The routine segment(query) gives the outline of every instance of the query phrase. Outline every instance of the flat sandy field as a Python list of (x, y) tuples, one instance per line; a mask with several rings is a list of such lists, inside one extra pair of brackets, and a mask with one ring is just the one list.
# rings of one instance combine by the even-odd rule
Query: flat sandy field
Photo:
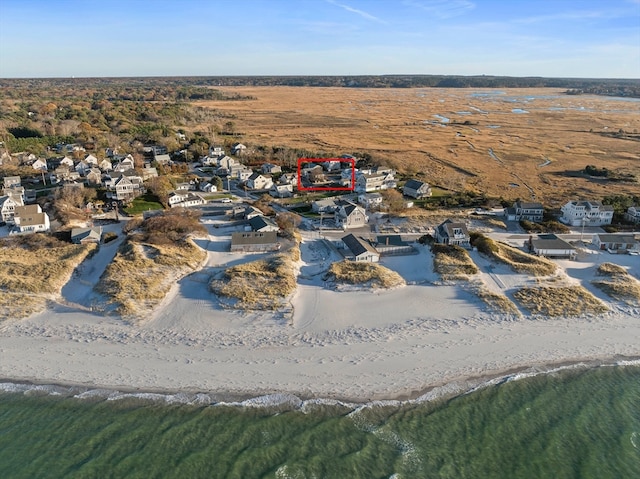
[[(435, 185), (456, 190), (469, 189), (508, 199), (543, 200), (547, 206), (559, 206), (571, 198), (602, 196), (615, 193), (640, 194), (640, 183), (615, 183), (570, 176), (588, 165), (607, 168), (618, 173), (630, 173), (640, 177), (640, 99), (606, 97), (589, 95), (569, 96), (563, 90), (546, 88), (487, 90), (426, 88), (406, 89), (370, 89), (291, 87), (224, 87), (225, 92), (254, 96), (257, 100), (197, 102), (221, 113), (220, 123), (233, 120), (235, 131), (243, 133), (238, 139), (252, 145), (287, 146), (334, 154), (366, 152), (407, 174), (424, 174), (421, 178)], [(621, 130), (625, 132), (624, 138), (606, 136)]]

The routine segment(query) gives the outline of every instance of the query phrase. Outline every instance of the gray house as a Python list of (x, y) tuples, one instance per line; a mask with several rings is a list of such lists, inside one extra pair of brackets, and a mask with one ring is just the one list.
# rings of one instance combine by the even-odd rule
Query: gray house
[(537, 202), (528, 202), (516, 201), (511, 208), (505, 208), (505, 215), (509, 221), (516, 221), (525, 220), (533, 222), (540, 222), (543, 220), (544, 208), (542, 204)]
[(437, 243), (461, 246), (467, 248), (470, 246), (470, 237), (466, 225), (461, 222), (454, 222), (450, 219), (448, 219), (435, 228), (435, 238)]
[(411, 179), (406, 182), (403, 188), (403, 195), (408, 196), (418, 199), (426, 197), (431, 197), (432, 193), (430, 186), (426, 183), (422, 182), (418, 180)]
[(359, 262), (378, 262), (380, 257), (379, 252), (367, 241), (359, 237), (354, 236), (352, 233), (341, 238), (341, 240), (344, 245), (344, 253), (345, 258), (351, 260)]
[(230, 252), (264, 252), (275, 251), (279, 249), (280, 245), (278, 242), (276, 232), (236, 232), (232, 233), (231, 246)]

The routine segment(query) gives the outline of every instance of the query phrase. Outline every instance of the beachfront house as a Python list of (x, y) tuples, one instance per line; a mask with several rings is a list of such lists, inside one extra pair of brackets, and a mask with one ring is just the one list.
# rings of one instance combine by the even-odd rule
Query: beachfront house
[(531, 253), (541, 256), (552, 258), (565, 258), (574, 259), (577, 254), (577, 250), (573, 245), (553, 234), (542, 234), (537, 236), (537, 238), (530, 237), (525, 244)]
[(359, 262), (378, 262), (380, 258), (380, 254), (369, 242), (362, 238), (356, 236), (352, 234), (349, 234), (341, 238), (343, 256), (347, 259)]
[(635, 235), (631, 233), (618, 233), (614, 234), (601, 233), (597, 234), (594, 234), (592, 240), (592, 244), (597, 248), (601, 250), (606, 250), (613, 253), (625, 253), (638, 248), (638, 243), (635, 238)]
[(432, 191), (430, 187), (427, 183), (413, 179), (409, 179), (403, 187), (403, 195), (418, 199), (432, 196)]
[(14, 224), (15, 208), (24, 204), (19, 198), (15, 198), (11, 195), (0, 196), (0, 221), (12, 225)]
[(562, 216), (560, 217), (560, 221), (565, 224), (571, 226), (601, 226), (611, 224), (613, 217), (613, 207), (608, 205), (604, 205), (599, 201), (570, 201), (561, 207)]
[(437, 243), (451, 245), (455, 245), (467, 248), (470, 248), (470, 236), (465, 223), (459, 222), (455, 222), (450, 219), (449, 218), (435, 228), (435, 239)]
[(252, 252), (266, 252), (278, 250), (280, 246), (277, 239), (277, 233), (273, 231), (269, 232), (247, 232), (236, 232), (232, 233), (230, 252), (254, 253)]
[(543, 220), (544, 208), (542, 204), (538, 202), (523, 202), (518, 200), (510, 207), (505, 209), (504, 214), (508, 221), (518, 221), (525, 220), (533, 222), (540, 222)]

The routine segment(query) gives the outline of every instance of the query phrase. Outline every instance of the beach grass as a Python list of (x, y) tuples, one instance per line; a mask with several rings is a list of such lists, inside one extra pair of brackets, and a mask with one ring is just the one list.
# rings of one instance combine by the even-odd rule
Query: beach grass
[(404, 279), (397, 273), (379, 264), (374, 263), (347, 261), (340, 261), (332, 264), (328, 271), (327, 276), (337, 283), (343, 283), (355, 285), (368, 285), (374, 288), (390, 288), (400, 286), (405, 284)]
[(36, 234), (1, 239), (0, 245), (0, 319), (25, 317), (44, 308), (46, 300), (60, 293), (61, 289), (71, 276), (73, 270), (98, 246), (94, 244), (78, 245), (70, 244), (45, 234), (35, 233)]
[(468, 253), (464, 248), (454, 245), (433, 244), (431, 247), (434, 256), (433, 260), (435, 272), (441, 275), (442, 279), (447, 280), (469, 280), (469, 276), (473, 275), (478, 273), (478, 269)]
[(582, 286), (559, 286), (557, 287), (526, 287), (519, 290), (514, 293), (514, 297), (519, 303), (533, 314), (540, 315), (551, 318), (554, 317), (574, 317), (589, 314), (599, 314), (609, 311), (605, 305)]
[(592, 280), (592, 284), (597, 287), (609, 296), (617, 300), (622, 301), (630, 305), (635, 305), (640, 304), (640, 282), (634, 278), (622, 267), (618, 265), (610, 263), (602, 263), (598, 268), (596, 273), (600, 278)]
[(517, 306), (505, 295), (489, 290), (485, 285), (480, 285), (475, 291), (477, 296), (484, 301), (490, 311), (496, 313), (500, 313), (520, 316), (521, 314)]
[(287, 251), (276, 254), (270, 257), (230, 267), (225, 270), (223, 279), (215, 279), (211, 281), (209, 286), (211, 291), (221, 296), (235, 300), (234, 307), (246, 310), (277, 310), (285, 306), (286, 299), (296, 290), (296, 263), (300, 257), (298, 242), (292, 248)]
[(130, 237), (121, 245), (114, 259), (106, 269), (96, 289), (107, 297), (107, 303), (115, 308), (121, 316), (136, 318), (142, 317), (161, 302), (177, 279), (197, 269), (205, 259), (206, 253), (189, 239), (178, 243), (162, 245), (138, 242), (135, 237)]
[(479, 233), (473, 233), (471, 242), (478, 250), (481, 253), (496, 261), (507, 264), (514, 272), (530, 274), (539, 277), (552, 275), (556, 272), (557, 266), (551, 261), (525, 252), (503, 243), (495, 241)]

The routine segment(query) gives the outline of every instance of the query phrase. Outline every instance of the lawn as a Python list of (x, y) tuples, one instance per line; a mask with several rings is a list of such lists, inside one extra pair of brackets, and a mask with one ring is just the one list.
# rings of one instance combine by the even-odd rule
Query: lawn
[(162, 205), (158, 200), (157, 196), (147, 193), (141, 196), (134, 199), (130, 207), (124, 209), (125, 212), (130, 215), (134, 215), (141, 214), (145, 211), (152, 210), (160, 210), (164, 209)]

